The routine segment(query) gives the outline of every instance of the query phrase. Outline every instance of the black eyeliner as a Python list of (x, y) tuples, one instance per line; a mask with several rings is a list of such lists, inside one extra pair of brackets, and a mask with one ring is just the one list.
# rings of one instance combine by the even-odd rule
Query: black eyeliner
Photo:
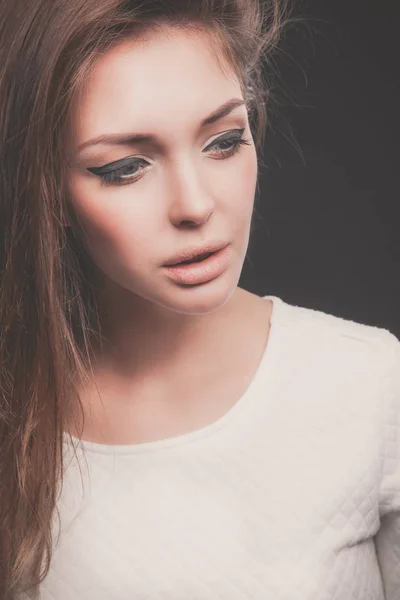
[(100, 167), (95, 167), (87, 168), (87, 170), (96, 175), (101, 175), (109, 173), (119, 168), (126, 166), (127, 164), (131, 165), (132, 161), (141, 162), (137, 157), (125, 157), (125, 158), (108, 164), (104, 166)]
[(245, 128), (235, 130), (231, 130), (222, 135), (218, 137), (210, 143), (208, 147), (223, 141), (230, 140), (236, 140), (240, 138), (243, 134), (245, 130)]
[[(103, 176), (108, 174), (113, 173), (119, 169), (127, 165), (131, 166), (133, 161), (139, 163), (143, 160), (133, 156), (131, 156), (108, 164), (101, 167), (88, 167), (87, 170), (93, 174), (97, 176)], [(223, 142), (233, 140), (240, 140), (245, 130), (246, 127), (235, 130), (231, 130), (222, 135), (218, 137), (206, 147), (206, 149)]]

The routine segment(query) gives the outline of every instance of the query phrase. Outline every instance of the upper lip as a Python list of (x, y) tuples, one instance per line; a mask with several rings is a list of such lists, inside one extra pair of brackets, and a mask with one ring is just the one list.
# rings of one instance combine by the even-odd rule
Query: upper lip
[(180, 262), (190, 260), (200, 255), (215, 252), (229, 245), (225, 242), (216, 242), (214, 243), (210, 243), (200, 248), (189, 248), (176, 255), (166, 262), (163, 266), (171, 266), (180, 263)]

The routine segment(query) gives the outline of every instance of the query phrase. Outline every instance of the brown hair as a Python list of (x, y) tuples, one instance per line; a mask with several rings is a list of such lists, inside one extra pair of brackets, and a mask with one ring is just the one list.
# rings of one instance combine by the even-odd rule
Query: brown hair
[(262, 5), (256, 0), (89, 0), (0, 0), (0, 53), (2, 58), (0, 76), (0, 420), (0, 600), (12, 600), (22, 580), (36, 588), (48, 573), (52, 550), (52, 522), (63, 480), (63, 435), (73, 421), (76, 433), (83, 430), (83, 409), (77, 391), (91, 369), (94, 347), (101, 338), (99, 313), (96, 303), (95, 269), (85, 249), (81, 227), (68, 202), (66, 142), (68, 118), (74, 97), (100, 52), (104, 52), (124, 36), (145, 35), (164, 25), (197, 29), (206, 28), (230, 66), (239, 77), (248, 108), (250, 123), (257, 148), (261, 153), (266, 124), (267, 79), (263, 68), (277, 43), (284, 19), (288, 14), (286, 0), (267, 0)]

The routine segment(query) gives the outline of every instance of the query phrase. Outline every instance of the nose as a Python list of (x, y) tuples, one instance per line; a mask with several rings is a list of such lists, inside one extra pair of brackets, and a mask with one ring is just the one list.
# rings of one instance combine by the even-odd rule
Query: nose
[(200, 225), (208, 221), (214, 209), (215, 203), (211, 191), (210, 179), (207, 183), (207, 176), (200, 174), (200, 168), (193, 163), (189, 158), (185, 158), (176, 163), (175, 168), (171, 170), (170, 179), (170, 190), (169, 217), (172, 224), (179, 227), (183, 225)]

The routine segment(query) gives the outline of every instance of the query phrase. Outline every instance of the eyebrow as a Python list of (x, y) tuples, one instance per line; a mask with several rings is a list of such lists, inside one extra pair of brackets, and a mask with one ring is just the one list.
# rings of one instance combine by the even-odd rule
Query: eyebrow
[[(79, 145), (78, 150), (79, 152), (88, 147), (101, 144), (116, 145), (150, 144), (159, 145), (159, 143), (153, 134), (105, 134), (89, 140)], [(245, 104), (244, 100), (235, 98), (226, 102), (207, 117), (201, 121), (200, 127), (201, 129), (214, 123), (231, 113), (237, 107)]]

